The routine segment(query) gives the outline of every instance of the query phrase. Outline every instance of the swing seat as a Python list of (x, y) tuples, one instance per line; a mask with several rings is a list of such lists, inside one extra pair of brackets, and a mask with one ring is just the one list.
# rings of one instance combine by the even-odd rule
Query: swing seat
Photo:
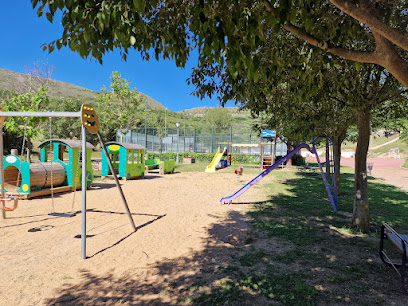
[[(4, 211), (14, 211), (18, 206), (18, 202), (19, 198), (18, 197), (10, 196), (3, 196), (5, 197), (0, 196), (0, 209)], [(6, 202), (10, 202), (13, 201), (13, 205), (11, 207), (7, 207), (6, 204)]]
[(60, 213), (55, 212), (47, 214), (51, 216), (62, 217), (72, 217), (76, 216), (76, 213)]

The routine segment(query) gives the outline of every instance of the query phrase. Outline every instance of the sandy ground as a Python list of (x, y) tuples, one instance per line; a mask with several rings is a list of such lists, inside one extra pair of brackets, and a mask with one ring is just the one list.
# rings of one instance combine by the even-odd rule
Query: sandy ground
[[(81, 214), (68, 218), (49, 216), (53, 203), (50, 197), (21, 201), (17, 210), (7, 213), (7, 220), (1, 220), (0, 227), (1, 242), (0, 249), (0, 305), (11, 305), (78, 304), (78, 295), (87, 294), (82, 300), (93, 300), (90, 304), (98, 304), (90, 295), (107, 296), (118, 295), (119, 302), (125, 301), (129, 304), (160, 303), (177, 303), (168, 295), (164, 294), (163, 283), (167, 277), (181, 277), (176, 273), (193, 274), (200, 268), (192, 266), (177, 272), (174, 266), (178, 264), (187, 266), (194, 256), (198, 256), (210, 244), (209, 231), (225, 221), (231, 213), (239, 214), (249, 209), (249, 205), (219, 205), (220, 197), (232, 194), (253, 177), (244, 174), (241, 182), (237, 182), (234, 175), (220, 172), (210, 174), (204, 173), (178, 173), (164, 176), (152, 175), (146, 179), (122, 182), (137, 229), (133, 232), (113, 180), (99, 182), (88, 192), (87, 235), (87, 260), (81, 260), (81, 241), (78, 237), (81, 232)], [(56, 212), (71, 212), (74, 193), (55, 195), (54, 202)], [(266, 195), (260, 195), (258, 186), (268, 182), (265, 178), (260, 184), (249, 190), (239, 198), (242, 203), (266, 200)], [(76, 192), (74, 210), (78, 212), (81, 208), (81, 192)], [(231, 232), (220, 232), (226, 240), (234, 237)], [(247, 222), (238, 219), (234, 222)], [(240, 226), (241, 231), (246, 227)]]

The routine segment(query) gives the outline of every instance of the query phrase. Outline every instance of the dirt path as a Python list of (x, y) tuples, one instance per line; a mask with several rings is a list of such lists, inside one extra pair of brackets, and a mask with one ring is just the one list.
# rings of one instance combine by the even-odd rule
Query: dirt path
[[(408, 169), (401, 168), (402, 164), (404, 163), (405, 159), (397, 159), (375, 158), (367, 158), (367, 164), (371, 163), (373, 167), (371, 173), (372, 176), (385, 182), (408, 192)], [(341, 157), (341, 165), (344, 166), (355, 167), (355, 158), (347, 158)], [(316, 159), (313, 157), (307, 157), (308, 161), (316, 162)]]
[[(401, 168), (401, 166), (405, 160), (403, 159), (396, 159), (374, 158), (368, 158), (367, 163), (372, 163), (373, 167), (371, 173), (372, 176), (383, 181), (400, 188), (408, 192), (408, 169)], [(341, 158), (341, 164), (347, 166), (354, 167), (354, 158)]]
[(392, 140), (387, 142), (380, 145), (375, 146), (370, 149), (374, 150), (377, 149), (381, 147), (397, 141), (401, 138), (399, 136), (397, 137), (396, 138)]
[[(68, 218), (50, 216), (51, 198), (22, 201), (16, 211), (8, 213), (8, 218), (0, 223), (1, 242), (0, 249), (0, 278), (1, 294), (0, 305), (39, 305), (59, 303), (75, 304), (72, 290), (80, 289), (90, 295), (83, 299), (104, 304), (91, 296), (116, 295), (130, 298), (141, 303), (177, 303), (172, 296), (165, 294), (169, 281), (165, 276), (179, 278), (181, 273), (187, 273), (185, 277), (197, 273), (195, 265), (178, 273), (177, 265), (188, 266), (195, 254), (200, 254), (211, 243), (209, 229), (216, 229), (218, 224), (225, 223), (230, 214), (236, 214), (235, 221), (219, 234), (225, 237), (225, 248), (229, 246), (228, 241), (246, 232), (246, 222), (243, 216), (249, 205), (220, 206), (219, 201), (221, 197), (231, 194), (254, 176), (244, 174), (240, 183), (236, 181), (234, 175), (222, 173), (177, 173), (164, 176), (152, 176), (148, 179), (123, 182), (123, 187), (138, 230), (132, 234), (127, 215), (123, 213), (122, 204), (112, 181), (98, 183), (88, 194), (87, 254), (89, 258), (83, 262), (80, 258), (81, 239), (76, 238), (81, 232), (81, 214)], [(266, 200), (266, 195), (259, 194), (260, 186), (269, 180), (265, 179), (260, 184), (248, 190), (240, 199), (243, 203)], [(55, 199), (56, 211), (66, 212), (71, 210), (73, 193), (59, 195)], [(76, 192), (75, 210), (81, 210), (81, 192)], [(217, 256), (225, 256), (221, 253), (209, 255), (207, 260), (211, 265)], [(106, 293), (98, 292), (105, 287)], [(182, 257), (186, 262), (178, 262)]]

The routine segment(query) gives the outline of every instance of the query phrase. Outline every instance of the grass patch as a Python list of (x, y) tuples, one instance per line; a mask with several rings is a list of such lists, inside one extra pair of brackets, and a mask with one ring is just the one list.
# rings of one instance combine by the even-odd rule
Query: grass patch
[(406, 159), (402, 166), (402, 168), (404, 168), (408, 169), (408, 159)]
[(314, 300), (317, 294), (317, 290), (312, 287), (301, 280), (305, 275), (278, 273), (271, 276), (271, 274), (266, 276), (260, 275), (250, 275), (240, 281), (240, 285), (246, 286), (260, 293), (270, 299), (276, 300), (287, 305), (315, 305)]
[[(200, 293), (193, 299), (193, 303), (213, 305), (234, 304), (238, 301), (252, 301), (255, 297), (264, 299), (253, 304), (281, 303), (285, 305), (346, 304), (365, 305), (382, 304), (386, 301), (400, 301), (405, 299), (404, 293), (400, 288), (399, 281), (394, 272), (383, 265), (378, 259), (379, 235), (379, 227), (384, 222), (390, 223), (402, 232), (408, 232), (408, 208), (407, 193), (395, 187), (374, 179), (369, 179), (369, 197), (372, 226), (370, 235), (364, 235), (352, 229), (350, 215), (353, 209), (354, 174), (352, 168), (342, 167), (341, 188), (342, 192), (339, 196), (339, 213), (333, 211), (320, 175), (298, 174), (294, 168), (274, 172), (267, 177), (262, 185), (262, 192), (270, 195), (270, 199), (262, 204), (254, 204), (248, 213), (251, 217), (251, 234), (254, 244), (236, 247), (231, 254), (231, 264), (217, 270), (221, 278), (228, 278), (227, 282), (216, 285), (206, 284), (212, 290)], [(254, 245), (259, 240), (269, 241), (271, 246)], [(251, 168), (247, 170), (258, 174), (261, 169)], [(222, 170), (233, 171), (229, 168)]]
[(375, 150), (374, 149), (374, 153), (388, 153), (389, 150), (393, 148), (399, 148), (400, 153), (404, 154), (407, 153), (408, 153), (408, 142), (400, 139), (394, 142), (383, 146)]

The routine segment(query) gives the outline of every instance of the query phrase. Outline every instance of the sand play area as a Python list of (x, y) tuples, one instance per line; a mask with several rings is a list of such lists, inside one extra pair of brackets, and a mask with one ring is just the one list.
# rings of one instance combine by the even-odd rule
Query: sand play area
[[(17, 210), (7, 213), (7, 219), (0, 222), (1, 241), (0, 254), (2, 259), (0, 263), (1, 305), (47, 305), (51, 304), (82, 305), (112, 304), (126, 302), (126, 304), (177, 303), (173, 296), (166, 294), (167, 288), (178, 285), (172, 283), (172, 279), (188, 278), (193, 276), (207, 265), (216, 265), (219, 258), (226, 255), (215, 251), (218, 243), (224, 247), (234, 247), (228, 243), (245, 235), (245, 218), (234, 218), (234, 225), (227, 217), (249, 209), (249, 205), (219, 205), (220, 197), (232, 194), (246, 182), (252, 179), (253, 175), (243, 176), (240, 183), (231, 174), (219, 173), (212, 175), (204, 173), (177, 173), (163, 176), (152, 175), (145, 179), (121, 182), (138, 231), (133, 232), (113, 180), (97, 181), (88, 193), (87, 234), (87, 260), (81, 260), (81, 191), (75, 193), (74, 211), (78, 211), (77, 215), (69, 218), (50, 216), (52, 205), (51, 196), (21, 201)], [(71, 212), (74, 193), (55, 195), (54, 204), (56, 212)], [(239, 201), (243, 203), (266, 200), (257, 187), (268, 182), (267, 178), (242, 195)], [(213, 246), (213, 255), (203, 252), (209, 245)], [(238, 233), (236, 223), (240, 223)], [(217, 239), (212, 238), (217, 231)], [(197, 266), (198, 261), (205, 264)]]

